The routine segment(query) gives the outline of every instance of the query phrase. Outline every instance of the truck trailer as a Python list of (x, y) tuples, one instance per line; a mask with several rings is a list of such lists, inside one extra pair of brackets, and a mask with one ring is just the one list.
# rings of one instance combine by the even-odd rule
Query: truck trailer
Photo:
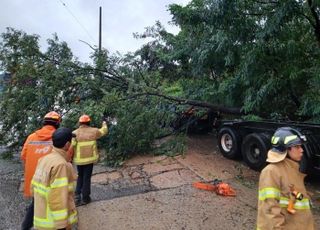
[(320, 125), (316, 124), (299, 122), (275, 121), (267, 121), (269, 120), (257, 121), (231, 120), (224, 120), (226, 121), (221, 121), (217, 127), (217, 134), (218, 146), (223, 156), (230, 159), (235, 159), (242, 158), (249, 167), (255, 170), (260, 170), (267, 164), (266, 160), (268, 151), (271, 147), (271, 138), (276, 129), (283, 127), (290, 127), (296, 129), (307, 137), (307, 143), (303, 145), (304, 153), (303, 157), (300, 163), (300, 171), (310, 175), (320, 175)]

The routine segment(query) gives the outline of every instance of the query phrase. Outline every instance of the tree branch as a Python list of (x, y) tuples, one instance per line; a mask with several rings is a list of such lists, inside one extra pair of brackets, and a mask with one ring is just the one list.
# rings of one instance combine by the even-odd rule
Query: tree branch
[(88, 43), (84, 41), (79, 39), (79, 41), (85, 43), (87, 45), (94, 51), (97, 49), (95, 48)]
[(319, 47), (320, 45), (320, 20), (315, 8), (315, 7), (312, 0), (307, 0), (309, 8), (313, 17), (315, 21), (314, 30), (315, 35), (318, 42)]
[(198, 107), (208, 108), (216, 112), (217, 112), (225, 114), (242, 115), (246, 114), (240, 109), (242, 108), (231, 107), (227, 107), (219, 105), (217, 105), (206, 102), (195, 100), (184, 99), (176, 97), (165, 95), (160, 93), (150, 92), (144, 92), (146, 93), (141, 93), (137, 94), (124, 98), (118, 100), (113, 102), (114, 103), (121, 101), (132, 99), (143, 96), (154, 96), (163, 98), (167, 100), (175, 102), (182, 105), (190, 105)]

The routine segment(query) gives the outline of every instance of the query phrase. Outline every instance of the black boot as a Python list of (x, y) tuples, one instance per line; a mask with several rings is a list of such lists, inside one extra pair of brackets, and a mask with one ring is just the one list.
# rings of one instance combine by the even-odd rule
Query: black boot
[(85, 205), (90, 203), (91, 201), (91, 197), (89, 196), (90, 197), (83, 198), (82, 203), (82, 205)]
[(75, 202), (76, 206), (82, 205), (81, 204), (81, 194), (75, 194)]

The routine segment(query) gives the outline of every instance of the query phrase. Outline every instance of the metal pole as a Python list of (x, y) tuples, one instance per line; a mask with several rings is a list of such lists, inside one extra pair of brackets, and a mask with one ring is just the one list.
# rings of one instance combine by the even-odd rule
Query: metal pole
[(100, 5), (99, 12), (99, 53), (101, 52), (102, 44), (101, 46), (102, 38), (102, 8)]

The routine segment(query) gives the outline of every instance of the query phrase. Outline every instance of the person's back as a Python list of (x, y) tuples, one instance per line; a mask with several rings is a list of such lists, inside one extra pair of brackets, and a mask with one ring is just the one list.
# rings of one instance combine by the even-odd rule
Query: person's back
[(37, 163), (40, 158), (46, 155), (51, 151), (52, 147), (52, 134), (56, 129), (54, 126), (47, 125), (28, 136), (23, 149), (22, 153), (21, 158), (24, 162), (25, 170), (24, 177), (25, 175), (24, 184), (24, 195), (27, 197), (31, 197), (30, 186), (31, 180), (34, 174)]
[[(52, 147), (52, 135), (54, 131), (58, 128), (61, 121), (61, 118), (59, 114), (53, 111), (51, 111), (44, 116), (43, 123), (43, 127), (28, 136), (24, 144), (21, 154), (21, 159), (24, 164), (24, 196), (27, 198), (32, 198), (31, 189), (31, 180), (35, 172), (36, 167), (39, 159), (47, 154), (51, 151)], [(23, 230), (30, 229), (33, 225), (33, 214), (34, 204), (32, 200), (28, 207), (27, 206), (26, 215), (21, 226)]]
[(98, 161), (99, 157), (96, 141), (98, 139), (107, 133), (107, 131), (103, 130), (93, 127), (91, 127), (87, 125), (80, 125), (80, 127), (74, 131), (72, 132), (76, 135), (75, 146), (75, 152), (74, 156), (73, 161), (76, 165), (83, 165), (88, 164), (95, 163)]
[(72, 133), (70, 129), (64, 128), (59, 128), (53, 135), (53, 143), (54, 147), (50, 153), (39, 160), (32, 182), (32, 186), (34, 190), (34, 224), (36, 229), (57, 229), (70, 228), (73, 224), (77, 222), (77, 213), (74, 200), (74, 190), (73, 190), (77, 176), (73, 168), (71, 163), (67, 162), (68, 155), (67, 150), (70, 146)]
[(99, 155), (96, 140), (103, 136), (107, 134), (108, 130), (106, 122), (104, 121), (100, 129), (94, 127), (90, 127), (90, 123), (91, 119), (88, 115), (82, 115), (79, 119), (80, 127), (72, 132), (77, 136), (72, 140), (72, 146), (74, 147), (74, 151), (73, 162), (77, 166), (78, 176), (76, 191), (76, 201), (77, 205), (84, 204), (91, 202), (91, 196), (90, 198), (91, 190), (91, 177), (93, 168), (93, 164), (99, 160)]

